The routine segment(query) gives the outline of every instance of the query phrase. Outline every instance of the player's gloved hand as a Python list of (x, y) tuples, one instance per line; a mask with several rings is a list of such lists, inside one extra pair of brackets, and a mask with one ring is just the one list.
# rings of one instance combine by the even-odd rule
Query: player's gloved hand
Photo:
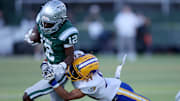
[(43, 61), (42, 65), (41, 63), (42, 76), (45, 80), (49, 80), (50, 81), (55, 78), (55, 74), (52, 67), (50, 67), (50, 65), (45, 61)]
[(30, 29), (26, 35), (25, 33), (25, 37), (24, 40), (30, 44), (35, 45), (39, 44), (37, 43), (36, 43), (30, 39), (30, 37), (33, 31), (33, 29)]
[(51, 67), (45, 60), (41, 65), (42, 75), (44, 79), (49, 81), (49, 83), (53, 88), (57, 88), (60, 84), (55, 80), (55, 74), (53, 68), (54, 67)]

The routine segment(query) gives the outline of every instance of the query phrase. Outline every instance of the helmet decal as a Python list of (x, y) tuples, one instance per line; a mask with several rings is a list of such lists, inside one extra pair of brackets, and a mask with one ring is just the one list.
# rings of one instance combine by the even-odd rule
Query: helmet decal
[(91, 58), (78, 65), (78, 69), (81, 69), (86, 66), (92, 64), (99, 61), (98, 60), (97, 58)]

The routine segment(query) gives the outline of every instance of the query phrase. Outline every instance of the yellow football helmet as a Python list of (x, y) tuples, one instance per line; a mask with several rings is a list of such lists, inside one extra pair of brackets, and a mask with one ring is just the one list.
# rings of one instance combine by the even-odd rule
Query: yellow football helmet
[(97, 58), (94, 55), (90, 54), (85, 54), (79, 57), (80, 58), (75, 59), (71, 66), (68, 66), (68, 69), (66, 75), (67, 73), (67, 77), (73, 81), (84, 80), (89, 80), (87, 79), (91, 78), (92, 74), (96, 72), (97, 71), (99, 67), (99, 63)]

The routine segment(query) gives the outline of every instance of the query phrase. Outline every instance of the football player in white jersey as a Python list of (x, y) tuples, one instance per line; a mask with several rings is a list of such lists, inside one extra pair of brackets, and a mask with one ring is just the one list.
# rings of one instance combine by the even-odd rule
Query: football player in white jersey
[[(119, 79), (117, 78), (104, 78), (99, 70), (99, 64), (98, 60), (94, 55), (90, 54), (83, 54), (85, 55), (81, 55), (79, 58), (75, 59), (72, 65), (68, 67), (67, 72), (67, 76), (70, 80), (71, 78), (72, 83), (75, 88), (75, 89), (70, 92), (68, 92), (62, 87), (60, 85), (54, 78), (55, 78), (55, 76), (52, 70), (47, 66), (47, 75), (49, 75), (49, 79), (48, 77), (49, 82), (52, 86), (57, 94), (63, 98), (68, 101), (68, 100), (77, 99), (87, 95), (92, 98), (97, 100), (104, 101), (150, 101), (149, 99), (143, 96), (138, 94), (127, 84), (123, 82)], [(116, 69), (119, 70), (119, 67)]]

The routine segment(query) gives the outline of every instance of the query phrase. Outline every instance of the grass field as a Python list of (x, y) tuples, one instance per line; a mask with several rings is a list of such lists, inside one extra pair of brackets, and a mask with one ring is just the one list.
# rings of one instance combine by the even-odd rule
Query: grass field
[[(136, 62), (130, 63), (132, 62), (127, 62), (124, 67), (121, 74), (121, 80), (128, 83), (129, 84), (134, 88), (136, 92), (141, 94), (149, 98), (153, 101), (174, 101), (176, 93), (180, 90), (180, 55), (155, 55), (151, 57), (153, 58), (148, 58), (141, 56), (139, 56)], [(28, 87), (32, 85), (41, 79), (41, 74), (39, 66), (41, 62), (42, 61), (37, 61), (33, 60), (33, 57), (29, 56), (16, 56), (12, 57), (0, 57), (0, 101), (21, 101), (24, 90)], [(113, 77), (115, 69), (119, 62), (117, 61), (115, 56), (110, 56), (98, 55), (98, 56), (100, 63), (100, 69), (103, 73), (105, 77)], [(43, 96), (45, 97), (38, 98), (36, 101), (49, 101), (49, 96)], [(72, 85), (68, 82), (65, 88), (69, 91), (73, 89)], [(87, 97), (84, 98), (76, 101), (95, 101)]]

